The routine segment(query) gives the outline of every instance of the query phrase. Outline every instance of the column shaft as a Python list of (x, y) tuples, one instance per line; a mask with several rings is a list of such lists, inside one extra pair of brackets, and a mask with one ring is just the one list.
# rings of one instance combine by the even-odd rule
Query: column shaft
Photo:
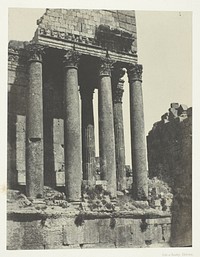
[(94, 126), (93, 105), (93, 91), (92, 94), (88, 88), (88, 95), (87, 92), (81, 92), (82, 100), (82, 148), (83, 168), (83, 178), (84, 180), (88, 180), (88, 184), (92, 186), (96, 185), (95, 184), (95, 166), (96, 168), (95, 161), (95, 143)]
[(100, 158), (100, 168), (102, 179), (107, 180), (108, 185), (108, 189), (113, 197), (117, 196), (116, 195), (116, 170), (115, 147), (114, 129), (113, 114), (112, 92), (111, 87), (111, 65), (108, 60), (104, 60), (100, 69), (100, 73), (99, 94), (98, 93), (99, 101), (99, 136)]
[(66, 188), (66, 192), (68, 200), (73, 202), (80, 201), (81, 197), (82, 166), (81, 143), (80, 120), (79, 104), (78, 85), (78, 77), (77, 68), (78, 64), (79, 56), (77, 52), (69, 51), (65, 56), (64, 79), (64, 138), (65, 160), (65, 168)]
[(115, 142), (116, 163), (116, 168), (117, 184), (117, 188), (120, 192), (121, 191), (126, 189), (126, 181), (125, 160), (125, 154), (124, 135), (123, 114), (122, 108), (122, 104), (123, 86), (124, 80), (120, 79), (116, 86), (113, 87), (113, 108), (114, 122)]
[(148, 195), (147, 171), (145, 140), (144, 116), (143, 110), (143, 106), (142, 83), (142, 66), (137, 64), (135, 65), (131, 65), (128, 70), (130, 89), (130, 108), (131, 130), (131, 136), (132, 158), (133, 180), (133, 197), (137, 200), (145, 200)]
[(40, 50), (36, 45), (29, 50), (31, 54), (29, 61), (29, 81), (27, 98), (26, 127), (26, 188), (27, 196), (35, 198), (43, 196), (44, 173), (43, 166), (43, 108), (42, 85), (42, 59), (41, 55)]

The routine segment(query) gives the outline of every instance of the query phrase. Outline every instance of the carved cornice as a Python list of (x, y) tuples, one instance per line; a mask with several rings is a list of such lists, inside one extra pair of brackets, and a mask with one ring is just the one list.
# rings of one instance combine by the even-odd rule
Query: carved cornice
[(99, 72), (99, 76), (101, 77), (103, 76), (107, 76), (111, 77), (111, 72), (113, 68), (114, 61), (112, 60), (108, 57), (106, 57), (102, 58), (104, 57), (100, 58)]
[(28, 61), (31, 62), (42, 62), (42, 57), (45, 52), (44, 51), (45, 47), (41, 45), (33, 43), (26, 45), (26, 48), (25, 48), (27, 52), (28, 57)]
[[(106, 26), (106, 28), (109, 27), (108, 31), (105, 27), (104, 29), (102, 24), (96, 30), (96, 36), (94, 37), (90, 37), (83, 35), (75, 34), (68, 32), (58, 31), (54, 29), (44, 28), (39, 26), (37, 32), (39, 36), (59, 40), (77, 43), (88, 45), (91, 45), (103, 48), (104, 49), (108, 49), (109, 51), (120, 52), (125, 52), (127, 53), (136, 55), (137, 51), (136, 50), (136, 40), (134, 36), (126, 31)], [(38, 23), (40, 24), (41, 22), (39, 19)], [(111, 43), (112, 40), (112, 45)]]
[(81, 55), (78, 51), (73, 50), (69, 50), (69, 52), (68, 50), (64, 56), (64, 58), (63, 62), (65, 66), (65, 67), (69, 67), (78, 68), (79, 63)]
[(113, 88), (113, 102), (116, 103), (122, 103), (122, 99), (124, 91), (123, 86), (124, 88), (124, 80), (120, 78), (116, 87)]
[(136, 81), (138, 81), (142, 82), (142, 78), (143, 66), (139, 64), (133, 64), (135, 65), (130, 65), (127, 67), (127, 71), (129, 80), (129, 83)]

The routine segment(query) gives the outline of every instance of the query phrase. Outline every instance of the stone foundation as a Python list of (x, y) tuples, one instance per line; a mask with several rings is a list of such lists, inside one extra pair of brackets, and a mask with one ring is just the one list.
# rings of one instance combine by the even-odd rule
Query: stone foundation
[(11, 212), (8, 213), (7, 248), (9, 250), (26, 249), (57, 249), (80, 248), (107, 248), (152, 247), (158, 246), (159, 247), (169, 246), (171, 226), (171, 219), (169, 215), (162, 215), (136, 214), (128, 212), (114, 213), (73, 213), (60, 211), (56, 211), (55, 209), (48, 212), (43, 211), (33, 212), (35, 211)]

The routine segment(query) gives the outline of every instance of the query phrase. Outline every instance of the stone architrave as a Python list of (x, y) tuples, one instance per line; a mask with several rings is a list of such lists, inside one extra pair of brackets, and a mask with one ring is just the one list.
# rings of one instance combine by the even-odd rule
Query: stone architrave
[(147, 198), (148, 194), (147, 168), (145, 138), (144, 116), (143, 109), (142, 81), (142, 65), (137, 64), (133, 65), (129, 65), (128, 70), (127, 68), (130, 88), (130, 112), (131, 132), (131, 136), (132, 158), (133, 180), (133, 198), (137, 200), (144, 200)]
[(66, 191), (67, 199), (72, 202), (79, 202), (81, 198), (82, 167), (81, 138), (80, 118), (78, 84), (78, 66), (80, 55), (77, 51), (69, 50), (64, 57), (64, 144), (65, 166), (65, 177)]
[(26, 188), (27, 196), (35, 198), (43, 196), (44, 174), (44, 163), (43, 156), (44, 158), (43, 149), (43, 97), (42, 90), (43, 92), (42, 73), (42, 61), (43, 47), (39, 45), (33, 44), (27, 45), (27, 51), (29, 55), (29, 80), (27, 98), (26, 121)]
[(112, 90), (111, 85), (111, 70), (113, 62), (108, 58), (101, 58), (101, 61), (99, 71), (99, 87), (98, 100), (99, 108), (98, 106), (99, 118), (99, 137), (100, 159), (100, 168), (101, 176), (103, 180), (107, 180), (107, 185), (108, 189), (111, 193), (112, 197), (116, 197), (116, 170), (115, 147), (114, 127), (113, 114)]
[(83, 85), (83, 86), (80, 91), (81, 95), (82, 103), (82, 154), (83, 166), (82, 164), (83, 172), (83, 179), (88, 181), (88, 185), (93, 186), (95, 185), (95, 170), (96, 166), (95, 157), (95, 144), (94, 125), (93, 104), (93, 93), (94, 89), (87, 87), (85, 87), (89, 85)]
[(112, 75), (112, 79), (113, 101), (113, 109), (114, 121), (115, 143), (116, 165), (117, 187), (117, 191), (121, 191), (126, 189), (126, 179), (125, 160), (125, 154), (124, 133), (123, 115), (122, 104), (122, 98), (124, 90), (123, 88), (124, 84), (124, 80), (122, 78), (125, 73), (126, 72), (122, 69), (117, 69), (113, 70), (115, 71)]

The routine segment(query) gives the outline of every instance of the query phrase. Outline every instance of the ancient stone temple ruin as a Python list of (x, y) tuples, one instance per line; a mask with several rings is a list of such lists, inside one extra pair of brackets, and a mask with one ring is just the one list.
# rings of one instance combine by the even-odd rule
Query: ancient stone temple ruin
[[(33, 38), (30, 42), (9, 41), (8, 54), (8, 188), (8, 249), (88, 248), (95, 247), (146, 247), (157, 244), (160, 246), (169, 245), (171, 232), (171, 204), (166, 203), (166, 198), (172, 201), (173, 195), (171, 189), (163, 182), (155, 192), (155, 181), (150, 183), (148, 177), (145, 143), (142, 86), (142, 67), (137, 60), (137, 43), (135, 11), (85, 10), (46, 9), (45, 13), (37, 22), (38, 27)], [(130, 100), (131, 147), (132, 153), (132, 188), (127, 191), (125, 160), (124, 131), (122, 105), (124, 86), (123, 76), (127, 72), (128, 77)], [(96, 171), (95, 135), (94, 125), (99, 126), (99, 151), (100, 175)], [(99, 124), (94, 124), (93, 95), (95, 90), (98, 90), (98, 116)]]
[[(93, 103), (93, 91), (98, 88), (98, 96), (99, 140), (101, 179), (107, 181), (107, 186), (115, 198), (118, 184), (119, 191), (125, 189), (125, 162), (122, 108), (123, 80), (121, 79), (127, 69), (130, 87), (130, 104), (132, 136), (132, 148), (134, 167), (134, 198), (139, 199), (147, 198), (147, 172), (145, 152), (144, 124), (142, 96), (142, 66), (137, 63), (136, 29), (134, 12), (67, 10), (55, 9), (57, 10), (47, 10), (43, 17), (38, 21), (38, 28), (32, 41), (27, 43), (21, 43), (18, 47), (10, 42), (9, 55), (9, 67), (13, 75), (15, 71), (14, 83), (16, 90), (11, 89), (10, 98), (18, 96), (20, 90), (26, 97), (19, 100), (22, 106), (12, 106), (12, 100), (9, 107), (10, 119), (17, 118), (17, 124), (21, 124), (26, 121), (26, 130), (24, 134), (26, 145), (26, 151), (25, 160), (20, 160), (26, 163), (26, 167), (16, 167), (16, 171), (26, 170), (26, 188), (27, 196), (36, 197), (43, 194), (43, 184), (54, 187), (56, 183), (55, 171), (58, 165), (65, 173), (66, 188), (65, 192), (69, 201), (80, 201), (81, 195), (81, 180), (86, 180), (90, 185), (95, 185), (95, 153)], [(17, 181), (17, 174), (9, 176), (9, 183), (15, 185)], [(17, 82), (19, 75), (24, 77), (23, 81)], [(19, 139), (22, 148), (23, 141)], [(81, 102), (81, 114), (79, 108)]]

